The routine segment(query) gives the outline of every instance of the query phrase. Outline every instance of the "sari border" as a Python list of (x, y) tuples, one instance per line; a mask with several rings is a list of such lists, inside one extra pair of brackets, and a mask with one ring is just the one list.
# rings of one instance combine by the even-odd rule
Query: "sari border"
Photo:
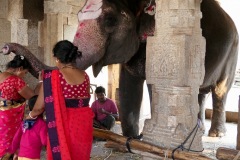
[(61, 155), (59, 146), (60, 146), (59, 142), (58, 135), (56, 127), (56, 118), (54, 108), (54, 100), (52, 94), (52, 83), (51, 85), (52, 77), (52, 70), (44, 70), (43, 75), (44, 75), (43, 78), (44, 96), (45, 105), (46, 117), (47, 117), (46, 119), (48, 130), (49, 141), (48, 146), (52, 154), (52, 158), (58, 160), (62, 160)]

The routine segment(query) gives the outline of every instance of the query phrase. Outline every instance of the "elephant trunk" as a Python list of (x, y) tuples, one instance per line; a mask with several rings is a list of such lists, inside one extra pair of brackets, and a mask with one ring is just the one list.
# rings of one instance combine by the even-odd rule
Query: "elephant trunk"
[(44, 69), (50, 69), (48, 70), (56, 69), (56, 67), (54, 67), (48, 66), (43, 63), (39, 60), (38, 59), (35, 55), (31, 53), (28, 49), (21, 45), (16, 43), (6, 43), (2, 50), (2, 53), (6, 55), (11, 53), (12, 52), (17, 55), (21, 55), (29, 61), (31, 65), (32, 70), (31, 68), (29, 71), (35, 78), (38, 78), (39, 71), (40, 71)]

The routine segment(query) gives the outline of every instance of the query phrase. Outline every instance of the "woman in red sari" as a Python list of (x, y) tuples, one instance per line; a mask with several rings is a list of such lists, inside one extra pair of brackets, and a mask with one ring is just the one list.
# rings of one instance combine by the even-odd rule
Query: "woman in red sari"
[(30, 118), (34, 119), (45, 110), (46, 112), (48, 132), (47, 159), (61, 160), (89, 160), (91, 151), (93, 135), (93, 129), (92, 127), (94, 114), (89, 106), (90, 94), (90, 83), (89, 78), (86, 72), (81, 70), (76, 67), (75, 63), (77, 56), (81, 56), (81, 53), (77, 52), (78, 48), (74, 46), (71, 42), (64, 40), (56, 44), (53, 50), (53, 55), (56, 59), (56, 65), (58, 69), (50, 71), (44, 70), (42, 74), (43, 78), (43, 84), (40, 90), (37, 101), (33, 109), (29, 114), (28, 119)]
[(8, 63), (6, 67), (6, 71), (0, 73), (0, 130), (0, 159), (9, 159), (10, 155), (13, 154), (10, 148), (13, 138), (17, 130), (20, 126), (23, 118), (25, 105), (25, 100), (30, 98), (35, 95), (32, 89), (29, 88), (22, 78), (26, 75), (31, 66), (29, 62), (22, 56), (16, 55), (13, 60)]

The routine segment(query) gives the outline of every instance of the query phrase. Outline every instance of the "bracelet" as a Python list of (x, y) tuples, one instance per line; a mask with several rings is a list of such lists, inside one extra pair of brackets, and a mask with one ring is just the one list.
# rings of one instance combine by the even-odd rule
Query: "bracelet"
[(43, 82), (43, 80), (40, 80), (39, 83)]
[(37, 119), (38, 116), (34, 117), (31, 116), (31, 112), (30, 110), (29, 114), (28, 114), (31, 119)]

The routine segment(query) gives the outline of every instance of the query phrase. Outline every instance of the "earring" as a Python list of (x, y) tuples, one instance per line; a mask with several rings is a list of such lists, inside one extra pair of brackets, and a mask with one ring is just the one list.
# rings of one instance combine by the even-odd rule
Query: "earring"
[(58, 61), (60, 60), (56, 59), (56, 63), (60, 62)]

